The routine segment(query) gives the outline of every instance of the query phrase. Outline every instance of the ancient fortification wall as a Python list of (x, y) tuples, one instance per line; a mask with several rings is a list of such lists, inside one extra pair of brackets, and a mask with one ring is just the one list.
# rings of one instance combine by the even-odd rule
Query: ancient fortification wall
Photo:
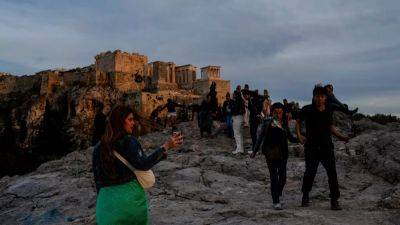
[(3, 75), (5, 76), (0, 76), (0, 94), (5, 95), (14, 92), (25, 92), (39, 86), (41, 81), (41, 76), (33, 75), (35, 76), (21, 76)]
[(108, 51), (96, 55), (94, 64), (86, 67), (67, 70), (48, 70), (39, 72), (33, 76), (25, 76), (19, 77), (13, 76), (3, 73), (0, 74), (0, 94), (7, 94), (14, 91), (25, 91), (37, 86), (38, 94), (44, 95), (48, 95), (52, 93), (58, 88), (62, 90), (67, 90), (74, 87), (109, 86), (123, 93), (138, 93), (135, 99), (137, 107), (142, 111), (148, 114), (156, 107), (165, 103), (168, 98), (188, 103), (200, 98), (205, 97), (212, 82), (216, 82), (217, 86), (217, 97), (220, 105), (225, 100), (225, 94), (230, 91), (230, 82), (221, 79), (220, 72), (220, 66), (209, 66), (201, 68), (201, 79), (196, 78), (197, 67), (190, 64), (179, 66), (172, 62), (157, 61), (149, 63), (148, 57), (137, 53), (128, 53), (117, 50), (112, 52)]
[(94, 65), (92, 65), (87, 67), (74, 69), (70, 70), (60, 73), (61, 84), (64, 88), (68, 88), (73, 87), (78, 85), (83, 86), (92, 86), (96, 84), (95, 73)]

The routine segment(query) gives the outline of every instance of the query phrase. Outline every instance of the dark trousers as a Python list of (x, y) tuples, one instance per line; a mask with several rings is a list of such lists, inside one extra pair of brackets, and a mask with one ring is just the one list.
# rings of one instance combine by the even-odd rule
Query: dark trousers
[(270, 175), (271, 189), (271, 193), (273, 201), (274, 204), (280, 202), (279, 197), (282, 196), (283, 189), (286, 183), (286, 170), (287, 160), (273, 161), (272, 162), (267, 160), (267, 163)]
[(325, 169), (328, 177), (328, 181), (330, 190), (330, 198), (333, 200), (337, 200), (340, 196), (338, 181), (337, 177), (336, 168), (335, 158), (333, 149), (328, 149), (330, 150), (325, 149), (305, 148), (305, 162), (306, 168), (303, 179), (302, 191), (304, 195), (308, 196), (309, 193), (312, 189), (313, 184), (317, 171), (320, 161)]
[(250, 122), (250, 133), (252, 141), (252, 146), (254, 147), (256, 145), (257, 139), (257, 130), (259, 123), (258, 119), (250, 119), (249, 124)]
[(232, 138), (234, 134), (233, 131), (234, 133), (233, 128), (233, 124), (232, 115), (228, 115), (225, 117), (225, 121), (227, 126), (227, 132), (229, 137)]

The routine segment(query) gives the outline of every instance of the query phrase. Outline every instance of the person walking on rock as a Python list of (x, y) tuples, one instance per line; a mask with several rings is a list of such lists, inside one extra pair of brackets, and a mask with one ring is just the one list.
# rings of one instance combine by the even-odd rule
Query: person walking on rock
[(204, 100), (202, 102), (200, 107), (199, 120), (200, 136), (202, 137), (204, 136), (204, 132), (208, 133), (208, 136), (211, 136), (212, 132), (213, 119), (212, 114), (212, 97), (209, 95), (206, 96), (208, 97)]
[(234, 106), (232, 112), (234, 136), (236, 144), (236, 150), (232, 152), (233, 154), (244, 153), (243, 140), (243, 120), (245, 112), (245, 105), (241, 91), (241, 87), (242, 86), (238, 85), (233, 95)]
[(160, 111), (164, 110), (166, 107), (168, 112), (167, 115), (167, 117), (165, 125), (167, 128), (168, 124), (170, 127), (174, 127), (177, 121), (177, 114), (176, 107), (183, 107), (183, 105), (177, 103), (171, 99), (167, 99), (167, 103), (160, 109)]
[(229, 137), (232, 138), (234, 133), (233, 131), (232, 120), (232, 110), (234, 106), (234, 101), (230, 98), (230, 94), (229, 91), (226, 95), (226, 99), (223, 104), (222, 111), (224, 119), (224, 120), (227, 126), (227, 132)]
[[(296, 125), (296, 134), (301, 144), (304, 144), (305, 162), (305, 171), (303, 179), (302, 191), (303, 195), (302, 200), (302, 207), (309, 207), (309, 194), (312, 188), (317, 171), (319, 163), (321, 163), (327, 172), (329, 186), (330, 190), (331, 208), (333, 210), (341, 210), (338, 200), (340, 196), (339, 188), (336, 170), (336, 165), (334, 151), (334, 147), (331, 135), (335, 135), (340, 140), (347, 142), (350, 138), (338, 132), (336, 128), (333, 124), (333, 113), (327, 104), (327, 94), (325, 89), (320, 86), (315, 86), (313, 92), (313, 104), (304, 106), (299, 114)], [(306, 131), (306, 138), (301, 133), (301, 122), (305, 121)]]
[(270, 108), (272, 104), (272, 101), (269, 95), (269, 93), (267, 89), (264, 89), (264, 93), (263, 98), (264, 98), (262, 110), (262, 116), (265, 117), (269, 117), (270, 115)]
[(271, 110), (273, 117), (264, 119), (261, 125), (256, 144), (253, 149), (253, 153), (251, 154), (251, 158), (254, 158), (260, 147), (262, 144), (262, 152), (265, 156), (270, 175), (271, 187), (271, 193), (273, 201), (273, 208), (276, 210), (282, 210), (282, 206), (280, 201), (286, 181), (286, 168), (288, 157), (288, 138), (290, 138), (288, 129), (285, 125), (285, 119), (283, 107), (283, 104), (279, 103), (274, 103), (271, 108)]
[[(263, 101), (262, 97), (258, 95), (258, 90), (255, 90), (252, 94), (249, 103), (250, 118), (249, 119), (250, 129), (250, 133), (252, 141), (252, 142), (253, 149), (256, 143), (257, 139), (257, 130), (262, 118), (261, 114), (263, 105)], [(252, 153), (251, 151), (248, 152)]]
[[(96, 210), (96, 221), (98, 225), (104, 225), (117, 224), (121, 225), (128, 224), (135, 224), (140, 225), (149, 224), (148, 219), (148, 204), (144, 190), (136, 176), (126, 164), (130, 163), (135, 169), (144, 171), (150, 169), (157, 163), (166, 158), (168, 149), (181, 146), (182, 138), (180, 134), (174, 135), (170, 138), (161, 146), (154, 151), (150, 155), (146, 155), (143, 151), (141, 145), (136, 138), (132, 136), (133, 131), (138, 119), (135, 112), (131, 108), (123, 106), (117, 106), (112, 112), (106, 127), (105, 133), (100, 142), (94, 147), (92, 166), (97, 193)], [(114, 152), (115, 151), (128, 162), (125, 164), (117, 158)]]

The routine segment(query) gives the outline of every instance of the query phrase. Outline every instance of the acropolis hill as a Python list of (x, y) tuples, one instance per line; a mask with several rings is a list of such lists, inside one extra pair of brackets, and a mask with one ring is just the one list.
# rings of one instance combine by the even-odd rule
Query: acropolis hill
[(36, 88), (40, 95), (50, 95), (59, 89), (67, 91), (75, 87), (92, 87), (97, 86), (106, 87), (110, 87), (119, 92), (133, 94), (134, 98), (133, 102), (136, 109), (146, 116), (156, 107), (165, 103), (168, 98), (187, 104), (199, 101), (206, 95), (212, 82), (217, 83), (217, 96), (219, 104), (223, 102), (225, 94), (230, 91), (230, 82), (221, 79), (220, 74), (221, 67), (212, 65), (201, 68), (201, 77), (197, 79), (197, 67), (191, 64), (183, 65), (179, 66), (172, 62), (156, 61), (149, 63), (147, 56), (136, 53), (129, 53), (118, 50), (99, 53), (95, 58), (95, 63), (86, 67), (67, 70), (58, 69), (42, 71), (30, 76), (13, 76), (3, 73), (0, 74), (0, 95), (5, 95), (14, 92), (24, 92)]

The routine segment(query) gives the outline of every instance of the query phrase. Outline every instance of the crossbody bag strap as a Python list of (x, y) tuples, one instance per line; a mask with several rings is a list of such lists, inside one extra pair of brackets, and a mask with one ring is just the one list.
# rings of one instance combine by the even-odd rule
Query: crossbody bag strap
[(114, 149), (113, 154), (125, 165), (126, 165), (134, 174), (136, 169), (122, 156), (116, 151)]

